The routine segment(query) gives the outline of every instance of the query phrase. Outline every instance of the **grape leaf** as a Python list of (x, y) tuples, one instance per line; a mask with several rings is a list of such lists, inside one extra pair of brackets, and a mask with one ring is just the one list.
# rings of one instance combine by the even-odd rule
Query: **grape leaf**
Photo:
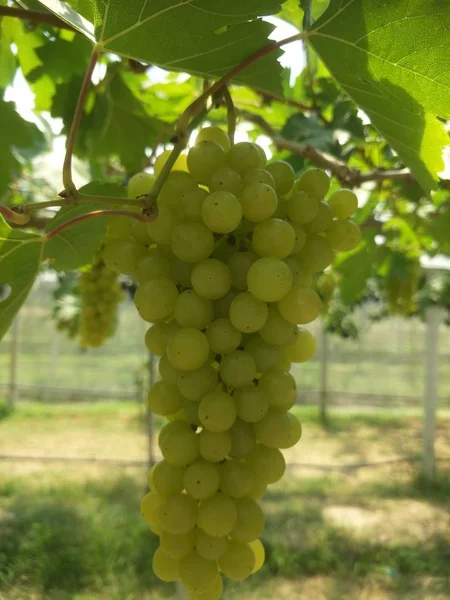
[(410, 169), (426, 192), (436, 188), (437, 173), (443, 170), (444, 165), (442, 157), (443, 148), (449, 143), (449, 138), (436, 116), (446, 119), (450, 118), (450, 73), (448, 66), (450, 59), (450, 8), (448, 0), (399, 0), (381, 3), (377, 0), (331, 0), (330, 6), (318, 21), (313, 24), (309, 32), (309, 41), (333, 76), (347, 93), (367, 114), (375, 126)]
[[(158, 66), (171, 71), (184, 71), (207, 78), (219, 78), (248, 57), (267, 45), (269, 36), (275, 27), (257, 17), (274, 14), (280, 10), (281, 0), (213, 0), (160, 0), (156, 3), (145, 0), (132, 0), (125, 2), (118, 0), (92, 0), (94, 8), (95, 39), (101, 49)], [(276, 59), (282, 54), (276, 50), (249, 67), (235, 79), (246, 84), (282, 96), (281, 68)], [(87, 21), (69, 6), (58, 0), (40, 0), (46, 7), (81, 31), (80, 23)], [(82, 32), (89, 37), (90, 28)]]
[(11, 19), (0, 18), (0, 88), (6, 88), (11, 83), (15, 73), (17, 60), (10, 48), (12, 41), (12, 37), (10, 29), (10, 25)]
[(0, 340), (8, 329), (27, 296), (38, 273), (42, 257), (43, 248), (41, 236), (12, 229), (0, 215), (0, 286), (5, 283), (10, 289), (10, 293), (4, 300), (0, 300)]
[(359, 298), (363, 293), (365, 289), (367, 281), (371, 276), (373, 271), (373, 256), (374, 244), (369, 240), (362, 240), (358, 247), (351, 251), (342, 254), (336, 259), (335, 264), (336, 270), (341, 274), (340, 283), (340, 289), (343, 301), (347, 304), (351, 304)]
[(95, 41), (94, 28), (91, 22), (86, 19), (68, 4), (59, 0), (40, 0), (41, 5), (42, 4), (52, 12), (61, 18), (62, 20), (71, 25), (81, 33), (82, 33), (89, 39), (94, 42)]
[(312, 146), (319, 150), (336, 153), (337, 145), (334, 139), (332, 130), (323, 126), (315, 116), (307, 117), (300, 113), (294, 115), (288, 119), (280, 134), (287, 139), (296, 141), (307, 146)]

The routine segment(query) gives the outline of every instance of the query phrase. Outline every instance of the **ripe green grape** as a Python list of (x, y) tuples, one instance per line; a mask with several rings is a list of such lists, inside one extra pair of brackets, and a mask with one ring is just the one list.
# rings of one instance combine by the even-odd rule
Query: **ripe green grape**
[(252, 424), (237, 418), (230, 431), (232, 442), (231, 450), (229, 452), (229, 456), (232, 458), (243, 458), (249, 454), (256, 444), (256, 436), (254, 432)]
[(330, 186), (330, 179), (324, 170), (314, 168), (306, 170), (297, 181), (295, 185), (295, 189), (308, 192), (320, 200), (326, 196)]
[(276, 483), (282, 478), (286, 469), (286, 463), (283, 455), (278, 448), (270, 448), (262, 444), (257, 444), (254, 448), (248, 455), (245, 460), (245, 464), (250, 470), (254, 478), (268, 484)]
[(198, 412), (199, 406), (198, 402), (191, 401), (186, 399), (184, 402), (183, 415), (188, 423), (193, 426), (198, 427), (202, 425), (200, 421)]
[(218, 573), (216, 580), (213, 585), (205, 591), (201, 593), (196, 593), (188, 590), (188, 600), (218, 600), (222, 597), (223, 589), (223, 582), (222, 577)]
[(214, 302), (215, 318), (229, 318), (229, 312), (231, 304), (234, 299), (238, 294), (237, 290), (231, 289), (224, 297), (220, 298)]
[(164, 277), (150, 280), (143, 284), (139, 285), (135, 293), (134, 300), (137, 309), (142, 318), (149, 322), (153, 322), (158, 321), (167, 317), (173, 312), (178, 295), (178, 291), (173, 281)]
[(237, 414), (239, 418), (248, 423), (255, 423), (263, 418), (267, 413), (269, 406), (269, 401), (265, 392), (259, 386), (251, 385), (247, 385), (236, 390), (234, 397), (237, 409)]
[(198, 511), (197, 525), (207, 534), (213, 537), (222, 537), (228, 535), (233, 529), (237, 521), (237, 509), (235, 501), (230, 497), (222, 492), (218, 492), (213, 496), (200, 504)]
[(292, 286), (293, 277), (290, 269), (286, 263), (281, 259), (269, 256), (261, 258), (255, 261), (250, 267), (247, 274), (248, 289), (256, 298), (264, 302), (275, 302), (282, 299), (288, 293)]
[(239, 196), (242, 188), (242, 178), (238, 172), (228, 167), (222, 167), (213, 173), (209, 181), (208, 186), (211, 192), (225, 191), (230, 193), (235, 196)]
[(194, 498), (200, 500), (204, 500), (212, 496), (218, 491), (220, 479), (219, 469), (213, 464), (202, 459), (199, 459), (187, 467), (184, 476), (183, 483), (187, 493)]
[(130, 234), (130, 223), (132, 219), (125, 217), (121, 215), (119, 216), (110, 215), (107, 217), (107, 221), (108, 231), (107, 236), (108, 240), (115, 238), (128, 238)]
[(174, 534), (179, 534), (186, 533), (194, 528), (197, 520), (198, 507), (196, 500), (185, 494), (181, 493), (168, 496), (161, 505), (159, 511), (159, 516), (161, 525), (165, 531)]
[(205, 591), (213, 586), (218, 575), (218, 567), (215, 561), (206, 559), (201, 557), (195, 549), (186, 557), (180, 561), (179, 573), (182, 584), (195, 593), (199, 593)]
[(209, 345), (206, 337), (202, 332), (197, 329), (191, 327), (177, 330), (170, 339), (167, 346), (167, 356), (175, 368), (185, 371), (192, 371), (201, 367), (207, 360), (209, 353)]
[(258, 183), (267, 185), (275, 190), (276, 184), (274, 179), (272, 175), (265, 169), (258, 168), (253, 170), (245, 172), (242, 177), (242, 179), (244, 186), (248, 186), (254, 183)]
[(173, 212), (169, 209), (165, 207), (161, 207), (156, 220), (147, 222), (147, 230), (150, 237), (157, 243), (163, 245), (170, 245), (171, 241), (171, 237), (174, 230), (180, 222), (179, 215)]
[(263, 373), (258, 382), (258, 386), (265, 394), (268, 400), (269, 404), (282, 410), (289, 410), (296, 402), (296, 384), (292, 375), (287, 372), (272, 370)]
[(252, 573), (255, 573), (261, 569), (264, 563), (265, 559), (265, 550), (262, 543), (259, 539), (253, 541), (249, 544), (255, 556), (255, 565)]
[(300, 439), (302, 432), (301, 424), (293, 414), (288, 412), (269, 411), (263, 419), (254, 425), (256, 437), (263, 444), (268, 447), (286, 449), (295, 445)]
[(185, 262), (174, 256), (171, 262), (171, 276), (175, 281), (178, 284), (184, 288), (188, 288), (191, 287), (191, 275), (194, 268), (195, 264)]
[(180, 391), (184, 397), (191, 401), (198, 402), (207, 394), (215, 389), (218, 384), (218, 373), (210, 364), (204, 364), (198, 369), (190, 371), (182, 371), (178, 373), (177, 384)]
[(314, 355), (316, 351), (317, 345), (315, 337), (307, 330), (299, 327), (297, 333), (294, 343), (284, 347), (283, 350), (283, 355), (289, 362), (300, 363), (310, 360)]
[(208, 393), (201, 401), (199, 408), (199, 417), (202, 424), (208, 431), (217, 433), (229, 430), (234, 422), (237, 414), (235, 401), (232, 397), (224, 392), (218, 391)]
[(265, 519), (263, 511), (257, 502), (253, 499), (244, 497), (236, 500), (238, 516), (237, 522), (229, 537), (238, 542), (247, 543), (256, 540), (263, 532), (265, 523)]
[(319, 202), (318, 211), (315, 217), (309, 222), (304, 225), (304, 230), (309, 234), (317, 234), (325, 232), (329, 228), (333, 221), (333, 214), (329, 206), (324, 202)]
[(179, 294), (175, 304), (174, 315), (178, 323), (182, 327), (192, 327), (200, 329), (204, 329), (214, 318), (214, 309), (211, 301), (198, 295), (194, 290), (189, 289)]
[(216, 300), (224, 296), (230, 291), (232, 279), (231, 273), (227, 265), (217, 259), (211, 258), (198, 263), (195, 267), (191, 275), (192, 286), (199, 296), (212, 300)]
[(234, 327), (243, 333), (251, 333), (260, 330), (264, 325), (268, 317), (268, 308), (266, 303), (256, 298), (249, 292), (242, 292), (236, 296), (230, 304), (229, 317), (231, 322)]
[(308, 235), (304, 245), (297, 257), (302, 268), (308, 271), (316, 273), (321, 271), (331, 264), (334, 258), (334, 253), (328, 241), (322, 235)]
[(115, 238), (107, 241), (102, 251), (102, 258), (108, 268), (115, 272), (135, 277), (137, 266), (141, 258), (147, 255), (148, 251), (146, 247), (128, 238)]
[(306, 233), (304, 227), (294, 222), (291, 222), (291, 225), (294, 230), (295, 234), (295, 245), (293, 251), (294, 255), (299, 253), (303, 247), (306, 241)]
[(210, 230), (216, 233), (228, 233), (237, 228), (242, 219), (243, 209), (237, 197), (229, 191), (215, 191), (205, 198), (201, 211), (203, 222)]
[(142, 222), (135, 219), (130, 219), (129, 224), (129, 230), (128, 234), (135, 240), (139, 243), (143, 245), (148, 246), (152, 244), (152, 240), (148, 232), (147, 226), (147, 222)]
[(274, 346), (283, 346), (294, 342), (296, 329), (295, 330), (295, 325), (284, 319), (280, 314), (276, 306), (270, 306), (269, 309), (268, 318), (264, 326), (259, 332), (259, 334), (264, 341)]
[(179, 576), (179, 563), (170, 556), (160, 547), (155, 550), (152, 560), (152, 566), (154, 574), (161, 580), (167, 582), (172, 582), (177, 580)]
[(311, 286), (313, 283), (313, 276), (312, 271), (309, 271), (305, 266), (301, 264), (297, 257), (291, 256), (284, 259), (291, 270), (293, 277), (293, 287), (300, 285)]
[(249, 353), (255, 360), (256, 368), (258, 373), (262, 373), (268, 370), (276, 369), (283, 359), (282, 353), (279, 347), (268, 344), (264, 340), (257, 336), (249, 341), (245, 346), (245, 351)]
[(219, 560), (219, 566), (222, 573), (232, 580), (237, 581), (242, 580), (250, 576), (254, 569), (256, 561), (254, 552), (253, 551), (249, 544), (245, 544), (231, 539), (227, 549)]
[(339, 219), (347, 219), (358, 209), (358, 200), (356, 194), (350, 190), (346, 189), (340, 189), (330, 195), (327, 201), (335, 217)]
[(155, 414), (166, 416), (174, 413), (178, 411), (183, 407), (184, 399), (176, 386), (163, 381), (157, 381), (151, 388), (148, 394), (148, 406)]
[(140, 505), (140, 509), (141, 515), (146, 522), (152, 527), (159, 524), (159, 511), (161, 506), (165, 499), (165, 497), (158, 493), (154, 492), (148, 492), (143, 498)]
[(169, 340), (172, 335), (178, 328), (177, 324), (173, 322), (168, 323), (164, 322), (158, 322), (150, 327), (146, 333), (145, 338), (145, 343), (150, 353), (160, 356), (163, 356), (166, 352), (167, 345)]
[(141, 284), (152, 279), (163, 277), (170, 278), (172, 269), (170, 260), (164, 256), (156, 249), (151, 248), (148, 255), (141, 258), (137, 264), (136, 271), (136, 278), (139, 284)]
[(357, 247), (361, 240), (361, 233), (358, 225), (350, 221), (338, 219), (331, 224), (326, 233), (326, 238), (334, 250), (343, 252), (350, 251)]
[(212, 126), (201, 128), (198, 134), (196, 140), (196, 144), (203, 141), (212, 141), (218, 144), (222, 147), (225, 152), (228, 152), (230, 148), (230, 141), (227, 133), (223, 130), (218, 127)]
[(196, 435), (187, 422), (179, 420), (170, 422), (161, 430), (158, 441), (161, 452), (164, 458), (170, 463), (176, 466), (184, 466), (194, 461), (199, 456), (199, 443)]
[(286, 194), (290, 191), (294, 184), (295, 174), (290, 164), (284, 161), (273, 161), (268, 164), (265, 168), (273, 177), (275, 181), (276, 185), (276, 190), (278, 194)]
[(208, 193), (204, 188), (196, 187), (193, 189), (189, 189), (183, 192), (179, 198), (180, 210), (183, 216), (184, 220), (202, 222), (202, 206), (205, 199), (208, 195)]
[(240, 142), (232, 146), (227, 155), (227, 165), (241, 174), (262, 167), (264, 163), (260, 152), (256, 144), (249, 142)]
[(207, 461), (215, 463), (220, 462), (227, 457), (231, 450), (232, 440), (230, 432), (213, 432), (203, 429), (199, 435), (199, 445), (200, 455)]
[(319, 207), (319, 201), (312, 195), (307, 192), (301, 191), (295, 191), (287, 202), (287, 215), (292, 221), (300, 225), (304, 225), (312, 221), (317, 215)]
[(271, 256), (279, 258), (284, 258), (294, 251), (296, 237), (295, 232), (291, 225), (287, 222), (281, 219), (274, 219), (272, 218), (257, 224), (253, 232), (252, 243), (254, 251), (261, 257)]
[[(154, 171), (154, 176), (157, 177), (166, 163), (172, 152), (172, 150), (165, 150), (156, 158), (153, 169)], [(185, 171), (187, 170), (186, 159), (187, 158), (185, 154), (181, 154), (176, 160), (172, 170), (178, 170)]]
[(277, 307), (282, 317), (286, 320), (294, 324), (304, 324), (312, 322), (320, 314), (321, 303), (319, 295), (312, 288), (305, 286), (297, 286), (290, 291), (283, 299), (278, 302)]
[(197, 529), (195, 536), (195, 547), (199, 555), (210, 560), (218, 560), (224, 553), (228, 545), (228, 539), (226, 536), (220, 537), (212, 537), (200, 529)]
[(235, 252), (228, 258), (227, 263), (232, 275), (232, 282), (233, 286), (241, 290), (247, 290), (247, 275), (248, 271), (252, 265), (259, 257), (253, 252), (247, 251)]
[(168, 463), (165, 459), (155, 464), (153, 469), (152, 480), (155, 491), (156, 491), (165, 496), (180, 493), (184, 490), (183, 478), (186, 468), (182, 466), (178, 466)]
[(158, 369), (160, 376), (162, 380), (170, 384), (177, 385), (178, 371), (173, 366), (165, 355), (160, 358), (158, 365)]
[(206, 259), (210, 256), (214, 249), (214, 239), (212, 231), (206, 227), (203, 223), (195, 222), (185, 222), (176, 226), (173, 231), (171, 237), (171, 247), (176, 257), (188, 263), (195, 263)]
[(136, 198), (140, 196), (148, 194), (151, 190), (153, 186), (156, 179), (153, 175), (145, 172), (140, 172), (131, 177), (129, 181), (127, 187), (127, 194), (129, 198)]
[(179, 212), (181, 205), (181, 197), (183, 193), (196, 191), (198, 188), (194, 179), (190, 174), (184, 171), (172, 171), (167, 177), (164, 182), (158, 195), (158, 206), (160, 209), (169, 209), (175, 212)]
[(177, 534), (170, 533), (167, 531), (162, 530), (160, 537), (160, 547), (168, 556), (174, 559), (181, 559), (185, 557), (193, 551), (195, 547), (196, 535), (195, 530), (193, 529), (185, 533)]
[(214, 141), (206, 140), (199, 142), (189, 150), (187, 158), (187, 164), (190, 172), (200, 183), (207, 184), (214, 172), (221, 168), (226, 166), (227, 155), (222, 147)]
[(240, 199), (244, 217), (249, 221), (257, 223), (269, 218), (274, 214), (278, 204), (277, 196), (273, 188), (268, 185), (261, 183), (253, 183), (246, 186), (241, 193)]
[(247, 495), (247, 497), (251, 498), (255, 500), (262, 498), (267, 488), (267, 484), (264, 483), (264, 481), (258, 480), (254, 477), (253, 477), (251, 489)]
[(236, 351), (226, 354), (223, 358), (220, 364), (220, 377), (225, 384), (233, 388), (243, 387), (252, 383), (257, 374), (255, 361), (249, 353), (237, 349)]
[(218, 354), (225, 354), (234, 351), (241, 344), (242, 335), (231, 323), (229, 319), (225, 318), (219, 318), (208, 325), (205, 334), (208, 340), (211, 352)]
[(252, 480), (251, 473), (244, 463), (237, 459), (230, 459), (220, 466), (220, 488), (224, 493), (233, 498), (241, 498), (247, 494), (251, 487)]

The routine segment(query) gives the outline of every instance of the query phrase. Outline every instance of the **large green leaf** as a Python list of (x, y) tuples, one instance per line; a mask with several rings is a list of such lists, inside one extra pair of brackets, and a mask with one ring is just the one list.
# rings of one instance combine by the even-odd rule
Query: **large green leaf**
[(450, 59), (450, 4), (448, 0), (393, 0), (387, 3), (376, 0), (332, 0), (328, 9), (309, 31), (309, 41), (333, 75), (352, 99), (366, 112), (374, 125), (398, 154), (427, 192), (436, 187), (437, 173), (443, 170), (442, 152), (449, 139), (436, 115), (446, 119), (450, 118), (450, 73), (448, 66)]
[[(170, 71), (184, 71), (208, 78), (218, 78), (268, 44), (268, 38), (274, 26), (257, 18), (277, 13), (280, 9), (281, 0), (212, 0), (160, 0), (154, 3), (143, 0), (92, 0), (94, 7), (95, 40), (103, 50), (159, 66)], [(251, 86), (282, 95), (281, 80), (281, 69), (276, 59), (281, 53), (273, 52), (245, 70), (237, 79)], [(42, 4), (76, 27), (90, 37), (90, 32), (82, 17), (66, 4), (57, 0), (42, 0)]]
[(12, 42), (12, 37), (10, 27), (11, 19), (0, 18), (0, 88), (6, 88), (12, 81), (16, 68), (16, 58), (12, 52), (10, 47)]

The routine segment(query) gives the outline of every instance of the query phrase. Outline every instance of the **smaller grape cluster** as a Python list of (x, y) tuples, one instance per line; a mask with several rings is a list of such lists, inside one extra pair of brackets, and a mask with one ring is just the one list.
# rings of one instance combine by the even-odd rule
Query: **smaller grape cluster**
[[(311, 360), (317, 346), (314, 337), (303, 325), (310, 323), (320, 314), (321, 301), (313, 287), (316, 275), (332, 262), (335, 252), (353, 249), (360, 241), (359, 228), (348, 219), (357, 207), (357, 198), (350, 190), (337, 190), (324, 202), (331, 183), (326, 172), (310, 168), (297, 181), (290, 165), (282, 161), (267, 162), (263, 149), (254, 143), (243, 142), (231, 145), (225, 132), (215, 126), (201, 129), (195, 145), (177, 163), (163, 184), (158, 199), (158, 219), (149, 223), (119, 219), (110, 222), (110, 235), (102, 256), (112, 270), (134, 277), (139, 283), (133, 300), (142, 318), (152, 324), (144, 339), (150, 352), (159, 356), (160, 380), (149, 390), (148, 405), (153, 412), (169, 420), (159, 433), (159, 446), (163, 459), (151, 469), (148, 480), (150, 491), (142, 500), (141, 514), (161, 542), (153, 557), (153, 572), (164, 581), (180, 580), (192, 600), (218, 600), (222, 592), (222, 575), (240, 581), (260, 569), (264, 561), (264, 548), (260, 540), (265, 520), (259, 501), (267, 486), (280, 480), (286, 468), (282, 450), (294, 446), (301, 437), (301, 424), (290, 410), (296, 402), (296, 382), (289, 372), (291, 364)], [(150, 192), (155, 176), (142, 172), (129, 180), (128, 195), (135, 198)], [(155, 161), (156, 176), (167, 158), (165, 153)]]
[(409, 315), (414, 313), (417, 308), (415, 298), (419, 286), (421, 274), (421, 267), (419, 259), (416, 257), (411, 258), (400, 252), (394, 252), (391, 254), (385, 279), (387, 291), (387, 300), (391, 314), (404, 315)]
[(117, 323), (117, 308), (122, 299), (123, 295), (118, 278), (118, 274), (107, 267), (102, 258), (100, 251), (94, 257), (92, 265), (85, 271), (81, 273), (79, 281), (79, 289), (81, 304), (79, 319), (79, 328), (80, 344), (84, 348), (101, 346), (107, 338), (113, 336)]

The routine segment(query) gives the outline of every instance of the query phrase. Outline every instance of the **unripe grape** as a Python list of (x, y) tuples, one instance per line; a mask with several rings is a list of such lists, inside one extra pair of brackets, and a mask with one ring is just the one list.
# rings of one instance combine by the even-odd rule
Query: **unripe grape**
[(195, 547), (199, 555), (210, 560), (218, 560), (224, 553), (228, 545), (228, 539), (226, 536), (220, 537), (213, 537), (208, 535), (200, 529), (198, 529), (195, 534)]
[(274, 179), (272, 175), (268, 171), (264, 169), (260, 168), (245, 172), (242, 176), (242, 181), (244, 186), (248, 186), (254, 183), (266, 184), (275, 190), (276, 184)]
[[(275, 370), (268, 370), (262, 374), (257, 385), (265, 394), (270, 405), (274, 406), (283, 410), (289, 410), (296, 402), (297, 395), (296, 392), (296, 384), (292, 375), (286, 372)], [(281, 349), (286, 357), (286, 347)]]
[(115, 238), (108, 241), (105, 245), (102, 252), (102, 257), (107, 267), (115, 272), (125, 274), (134, 277), (136, 273), (137, 266), (141, 258), (147, 255), (147, 248), (131, 239), (121, 238)]
[(198, 500), (203, 500), (214, 495), (218, 491), (220, 479), (219, 469), (213, 464), (201, 459), (199, 459), (187, 467), (184, 474), (183, 483), (184, 487), (189, 495)]
[(235, 459), (231, 459), (220, 466), (220, 489), (229, 496), (233, 498), (241, 498), (247, 494), (251, 487), (251, 473), (247, 467), (239, 460)]
[(257, 374), (255, 361), (251, 355), (244, 351), (237, 350), (224, 356), (220, 364), (220, 376), (225, 384), (233, 388), (243, 387), (252, 383)]
[(177, 324), (173, 322), (168, 323), (162, 322), (158, 322), (149, 328), (145, 336), (145, 341), (147, 348), (151, 353), (162, 357), (166, 352), (167, 344), (171, 336), (178, 328)]
[(158, 578), (163, 581), (168, 582), (176, 581), (179, 576), (179, 563), (170, 556), (160, 547), (155, 550), (152, 560), (152, 565), (153, 571)]
[(340, 189), (330, 195), (327, 201), (335, 217), (339, 219), (347, 219), (358, 209), (358, 200), (356, 194), (350, 190), (346, 189)]
[(193, 529), (197, 520), (198, 509), (196, 500), (185, 494), (175, 494), (166, 498), (159, 508), (159, 516), (163, 529), (173, 534), (179, 534), (186, 533)]
[(324, 202), (319, 202), (318, 211), (315, 217), (309, 222), (304, 225), (304, 230), (309, 234), (318, 234), (324, 232), (329, 228), (333, 221), (333, 214), (329, 206)]
[(177, 330), (170, 339), (167, 346), (167, 356), (175, 368), (184, 371), (192, 371), (201, 367), (207, 360), (209, 353), (209, 345), (206, 337), (202, 332), (197, 329), (191, 327)]
[(209, 126), (201, 129), (198, 134), (196, 140), (196, 144), (197, 144), (203, 141), (210, 141), (214, 142), (218, 144), (222, 147), (225, 152), (228, 152), (230, 148), (230, 141), (227, 133), (223, 130), (218, 127), (214, 126)]
[(299, 286), (294, 288), (281, 300), (277, 304), (280, 315), (286, 320), (294, 324), (304, 324), (312, 322), (320, 313), (321, 303), (319, 295), (312, 288), (305, 286)]
[(169, 415), (178, 411), (183, 407), (184, 399), (176, 386), (163, 381), (158, 381), (151, 388), (148, 395), (148, 407), (155, 413), (159, 415)]
[(286, 449), (295, 445), (300, 439), (302, 432), (301, 426), (297, 418), (292, 413), (286, 412), (279, 412), (269, 411), (265, 417), (254, 425), (256, 435), (258, 440), (263, 444), (271, 448), (279, 448)]
[(257, 539), (263, 532), (265, 521), (264, 513), (258, 503), (252, 498), (242, 498), (236, 499), (236, 503), (238, 514), (237, 522), (230, 535), (233, 540), (243, 543), (248, 543)]
[(173, 312), (178, 295), (178, 291), (173, 281), (164, 277), (150, 280), (138, 287), (135, 293), (134, 301), (139, 313), (143, 319), (150, 322), (154, 322), (165, 318)]
[(200, 454), (206, 461), (217, 463), (225, 459), (231, 451), (232, 443), (232, 439), (229, 431), (223, 432), (213, 432), (203, 429), (199, 435), (199, 448)]
[(253, 572), (256, 562), (255, 555), (250, 545), (231, 540), (226, 551), (219, 560), (219, 566), (222, 572), (230, 579), (237, 581), (242, 580), (249, 576)]
[(291, 362), (298, 363), (304, 362), (310, 360), (314, 355), (316, 351), (317, 345), (315, 337), (307, 330), (299, 327), (297, 333), (294, 343), (288, 345), (283, 348), (283, 354), (285, 358)]
[(234, 399), (224, 392), (216, 391), (208, 394), (201, 400), (199, 408), (199, 417), (202, 424), (207, 430), (217, 433), (223, 432), (229, 430), (235, 421), (237, 414), (236, 405)]
[(233, 529), (237, 521), (237, 508), (234, 500), (222, 492), (219, 492), (199, 505), (197, 526), (202, 529), (205, 533), (213, 537), (222, 537), (228, 535)]
[(205, 591), (213, 586), (218, 575), (218, 570), (217, 563), (212, 560), (203, 559), (195, 550), (180, 561), (179, 574), (181, 582), (190, 590), (196, 593), (200, 593)]
[(254, 432), (252, 424), (245, 421), (239, 418), (237, 418), (230, 430), (232, 444), (228, 455), (232, 458), (244, 458), (249, 454), (256, 445), (256, 436)]
[(176, 226), (173, 230), (171, 236), (171, 245), (173, 252), (177, 258), (189, 263), (195, 263), (208, 258), (214, 250), (214, 240), (213, 233), (203, 223), (195, 222), (185, 222)]
[(192, 327), (200, 329), (204, 329), (214, 318), (214, 309), (211, 301), (198, 295), (194, 290), (189, 289), (183, 292), (178, 296), (175, 304), (174, 315), (178, 323), (182, 327)]
[(180, 391), (184, 397), (191, 401), (198, 402), (207, 394), (215, 389), (218, 384), (218, 375), (216, 370), (210, 364), (205, 364), (196, 370), (188, 371), (178, 371), (177, 384)]
[(136, 198), (140, 196), (148, 194), (151, 190), (154, 184), (156, 178), (152, 175), (148, 173), (144, 172), (140, 172), (131, 177), (128, 182), (127, 189), (127, 194), (129, 198)]
[(231, 147), (228, 153), (227, 158), (228, 166), (241, 174), (262, 167), (264, 163), (262, 156), (256, 144), (249, 142), (240, 142)]
[(167, 462), (166, 460), (163, 460), (154, 465), (152, 479), (155, 490), (156, 491), (165, 496), (174, 494), (178, 494), (182, 492), (184, 488), (183, 482), (183, 478), (186, 468), (183, 466), (176, 466)]
[(308, 192), (320, 200), (326, 196), (330, 186), (330, 179), (324, 170), (316, 168), (310, 168), (305, 171), (296, 182), (295, 187), (296, 190), (300, 190)]
[(260, 222), (271, 217), (274, 213), (277, 207), (277, 196), (273, 188), (268, 185), (261, 183), (253, 183), (246, 186), (241, 193), (240, 199), (242, 206), (243, 214), (245, 218), (252, 222)]
[(319, 205), (317, 198), (307, 192), (301, 191), (296, 191), (291, 196), (287, 202), (287, 215), (292, 221), (300, 225), (304, 225), (312, 221), (318, 213)]
[(201, 183), (207, 184), (214, 172), (226, 165), (227, 156), (224, 150), (220, 145), (213, 141), (205, 140), (198, 143), (189, 150), (187, 158), (187, 165), (190, 173)]
[(218, 354), (225, 354), (234, 351), (241, 344), (242, 334), (232, 325), (230, 320), (226, 318), (219, 318), (208, 325), (205, 334), (209, 343), (211, 352)]
[(273, 161), (266, 166), (266, 170), (273, 176), (276, 184), (276, 190), (278, 194), (286, 194), (290, 191), (294, 184), (295, 173), (290, 164), (284, 161)]
[(242, 189), (242, 178), (238, 172), (228, 167), (222, 167), (213, 173), (209, 181), (208, 186), (211, 192), (225, 191), (229, 192), (235, 196), (239, 196)]
[(300, 264), (305, 270), (316, 273), (321, 271), (331, 264), (334, 258), (334, 253), (328, 241), (323, 236), (317, 235), (308, 235), (304, 245), (302, 249), (297, 256)]
[(248, 290), (258, 299), (265, 302), (274, 302), (282, 299), (288, 293), (292, 286), (293, 277), (288, 265), (279, 258), (271, 257), (264, 257), (255, 261), (250, 267), (247, 274)]
[(267, 412), (269, 407), (269, 401), (267, 396), (259, 386), (250, 385), (239, 388), (235, 393), (234, 398), (239, 418), (248, 423), (255, 423), (263, 418)]
[(216, 191), (207, 196), (203, 203), (201, 211), (203, 221), (210, 230), (216, 233), (228, 233), (236, 229), (241, 221), (243, 212), (241, 204), (236, 196), (230, 192), (226, 191)]
[(232, 280), (231, 272), (226, 264), (216, 259), (211, 258), (203, 261), (196, 265), (191, 274), (191, 280), (192, 286), (199, 296), (212, 300), (216, 300), (224, 296), (230, 291)]
[(196, 535), (194, 528), (186, 533), (178, 534), (173, 534), (163, 530), (160, 536), (160, 547), (170, 557), (178, 560), (183, 558), (190, 554), (194, 550)]
[(253, 232), (252, 241), (253, 249), (258, 255), (263, 257), (267, 256), (271, 256), (279, 258), (284, 258), (294, 251), (296, 237), (295, 232), (290, 224), (280, 219), (269, 219), (257, 224)]
[(268, 317), (268, 308), (266, 303), (256, 298), (249, 292), (242, 292), (235, 297), (230, 304), (229, 317), (232, 324), (235, 328), (244, 333), (251, 333), (260, 330), (264, 325)]

